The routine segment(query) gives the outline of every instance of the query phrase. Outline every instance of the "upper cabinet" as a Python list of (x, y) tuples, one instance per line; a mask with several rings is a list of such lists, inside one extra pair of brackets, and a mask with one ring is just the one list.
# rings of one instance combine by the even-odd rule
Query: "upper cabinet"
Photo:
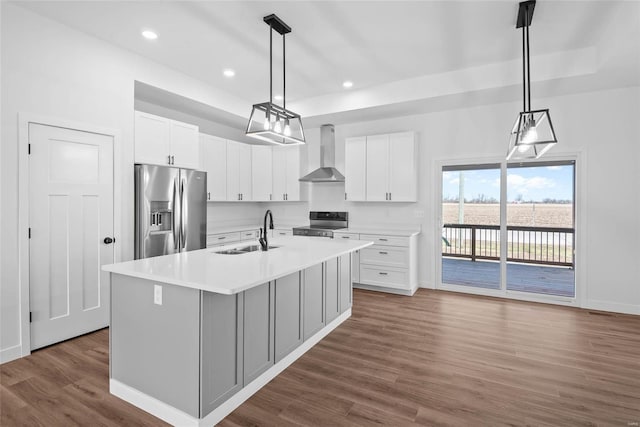
[(207, 171), (207, 201), (227, 201), (227, 140), (218, 137), (200, 134), (201, 170)]
[(362, 137), (348, 138), (345, 142), (345, 200), (362, 201), (366, 200), (366, 165), (367, 137)]
[(352, 138), (348, 138), (345, 142), (345, 199), (352, 201), (382, 201), (413, 202), (417, 201), (417, 146), (414, 132), (404, 132), (391, 134)]
[(300, 200), (300, 184), (298, 180), (300, 176), (300, 161), (299, 148), (296, 146), (292, 147), (275, 147), (272, 149), (273, 157), (273, 173), (272, 171), (273, 181), (272, 200), (277, 201), (296, 201)]
[(252, 171), (251, 146), (247, 144), (231, 141), (227, 141), (227, 200), (232, 201), (252, 201)]
[(272, 170), (272, 158), (273, 148), (270, 146), (263, 146), (255, 145), (251, 147), (252, 189), (252, 199), (255, 201), (268, 201), (272, 200)]
[(200, 165), (198, 126), (193, 125), (150, 114), (136, 111), (135, 116), (135, 152), (134, 157), (136, 163), (167, 165), (192, 169), (198, 169)]

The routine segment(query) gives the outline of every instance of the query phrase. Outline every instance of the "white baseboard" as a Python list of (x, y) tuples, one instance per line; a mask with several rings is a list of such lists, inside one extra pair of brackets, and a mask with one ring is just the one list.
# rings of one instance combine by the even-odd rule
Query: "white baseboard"
[(419, 288), (431, 289), (435, 289), (435, 287), (432, 283), (426, 282), (420, 282), (419, 284)]
[(415, 293), (418, 288), (414, 288), (409, 290), (405, 289), (400, 289), (381, 286), (374, 285), (370, 285), (359, 283), (353, 282), (353, 289), (361, 289), (380, 292), (396, 294), (400, 295), (411, 296)]
[(3, 364), (19, 358), (23, 356), (22, 351), (22, 345), (17, 345), (12, 347), (5, 349), (0, 350), (0, 364)]
[(348, 309), (329, 324), (308, 339), (296, 349), (262, 374), (217, 408), (203, 418), (195, 418), (134, 388), (128, 386), (114, 379), (110, 379), (110, 393), (173, 425), (180, 426), (192, 426), (197, 427), (214, 426), (274, 378), (337, 327), (351, 316), (351, 309)]
[(618, 303), (616, 302), (612, 302), (593, 300), (589, 300), (584, 303), (582, 308), (594, 310), (612, 312), (625, 314), (640, 315), (640, 305)]

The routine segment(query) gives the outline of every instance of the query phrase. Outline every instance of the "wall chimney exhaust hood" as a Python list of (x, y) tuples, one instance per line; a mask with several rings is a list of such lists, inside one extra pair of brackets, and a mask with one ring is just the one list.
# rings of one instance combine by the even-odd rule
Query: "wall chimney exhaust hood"
[(320, 168), (316, 169), (298, 180), (302, 182), (344, 182), (345, 178), (343, 174), (338, 171), (335, 167), (335, 132), (334, 125), (329, 124), (321, 125), (320, 161)]

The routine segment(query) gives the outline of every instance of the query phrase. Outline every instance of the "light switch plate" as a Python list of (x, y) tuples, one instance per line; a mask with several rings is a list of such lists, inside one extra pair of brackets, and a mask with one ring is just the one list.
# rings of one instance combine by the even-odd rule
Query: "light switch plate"
[(162, 286), (160, 285), (154, 285), (154, 304), (161, 305), (162, 305)]

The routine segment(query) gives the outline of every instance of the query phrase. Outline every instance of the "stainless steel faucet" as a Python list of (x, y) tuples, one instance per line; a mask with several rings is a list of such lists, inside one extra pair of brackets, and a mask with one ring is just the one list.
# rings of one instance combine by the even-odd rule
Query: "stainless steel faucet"
[(268, 209), (265, 213), (264, 219), (263, 228), (260, 228), (260, 235), (259, 242), (261, 246), (262, 251), (268, 251), (268, 239), (267, 234), (268, 236), (267, 225), (267, 217), (269, 217), (270, 221), (269, 225), (269, 229), (273, 230), (274, 228), (272, 212)]

